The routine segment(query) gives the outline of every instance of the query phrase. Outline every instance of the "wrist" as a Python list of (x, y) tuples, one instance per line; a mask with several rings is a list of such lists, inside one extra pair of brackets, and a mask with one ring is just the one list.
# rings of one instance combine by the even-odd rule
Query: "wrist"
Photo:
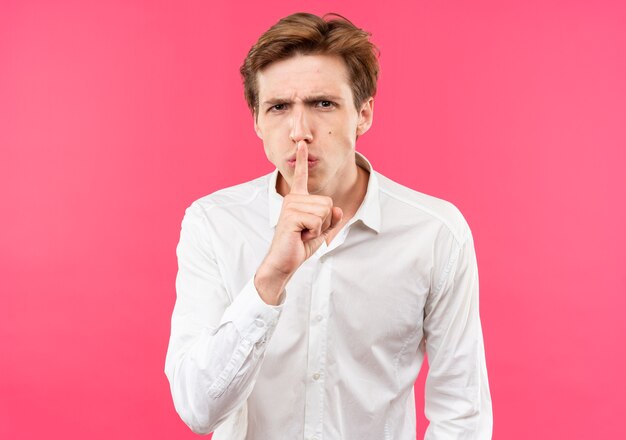
[(262, 300), (266, 303), (272, 305), (277, 305), (281, 302), (281, 298), (287, 283), (291, 277), (292, 274), (287, 274), (274, 269), (264, 262), (259, 267), (254, 277), (254, 285)]

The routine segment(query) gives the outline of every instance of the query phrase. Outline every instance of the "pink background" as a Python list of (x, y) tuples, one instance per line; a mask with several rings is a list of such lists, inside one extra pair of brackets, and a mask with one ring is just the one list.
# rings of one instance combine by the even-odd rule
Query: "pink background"
[[(280, 17), (299, 10), (342, 13), (372, 33), (381, 50), (382, 69), (373, 128), (357, 145), (378, 171), (412, 188), (452, 201), (463, 211), (474, 232), (481, 275), (481, 308), (494, 409), (496, 439), (626, 439), (623, 421), (626, 360), (626, 280), (623, 251), (626, 246), (626, 7), (622, 1), (409, 1), (403, 2), (325, 1), (215, 2), (203, 1), (3, 1), (0, 7), (0, 271), (0, 439), (195, 439), (175, 414), (163, 368), (174, 299), (175, 249), (184, 208), (199, 196), (270, 171), (243, 99), (237, 68), (257, 36)], [(416, 387), (418, 404), (422, 404), (423, 371)], [(419, 408), (419, 435), (426, 428)]]

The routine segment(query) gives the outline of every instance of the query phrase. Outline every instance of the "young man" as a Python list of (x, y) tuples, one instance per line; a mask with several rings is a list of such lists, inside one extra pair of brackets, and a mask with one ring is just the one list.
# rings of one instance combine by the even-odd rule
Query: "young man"
[(478, 305), (478, 278), (471, 232), (457, 208), (446, 202), (403, 187), (375, 172), (368, 161), (355, 150), (356, 139), (371, 127), (378, 69), (376, 53), (366, 33), (340, 17), (329, 20), (305, 13), (286, 17), (264, 33), (250, 51), (242, 67), (247, 102), (253, 113), (255, 130), (276, 170), (268, 176), (214, 193), (191, 204), (184, 217), (178, 251), (177, 300), (172, 319), (172, 331), (165, 367), (177, 412), (195, 433), (215, 432), (214, 440), (373, 439), (414, 439), (416, 430), (413, 385), (426, 352), (431, 363), (426, 386), (426, 415), (430, 421), (427, 439), (491, 439), (491, 406)]

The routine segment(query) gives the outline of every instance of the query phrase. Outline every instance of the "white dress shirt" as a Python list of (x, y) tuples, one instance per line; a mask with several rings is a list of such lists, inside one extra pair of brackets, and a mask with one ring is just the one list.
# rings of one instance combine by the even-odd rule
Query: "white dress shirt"
[(430, 422), (425, 439), (491, 439), (492, 413), (479, 312), (478, 277), (472, 235), (461, 213), (450, 203), (406, 188), (375, 172), (367, 160), (357, 152), (357, 164), (370, 172), (366, 196), (355, 215), (328, 245), (324, 244), (298, 269), (286, 287), (283, 303), (275, 307), (262, 302), (252, 280), (272, 241), (283, 199), (275, 190), (277, 171), (252, 181), (222, 190), (196, 201), (186, 210), (177, 251), (179, 267), (176, 283), (177, 295), (165, 368), (177, 412), (194, 433), (214, 432), (214, 440), (364, 440), (405, 440), (417, 438), (413, 386), (427, 352), (430, 366), (426, 383), (425, 414)]

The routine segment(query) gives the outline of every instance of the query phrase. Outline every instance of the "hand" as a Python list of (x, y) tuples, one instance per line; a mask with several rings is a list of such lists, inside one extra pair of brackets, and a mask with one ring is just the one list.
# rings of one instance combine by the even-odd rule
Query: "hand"
[(255, 286), (266, 303), (277, 304), (287, 282), (304, 261), (314, 254), (328, 236), (330, 232), (341, 220), (343, 214), (341, 209), (333, 206), (332, 198), (326, 196), (310, 195), (308, 191), (308, 148), (305, 141), (300, 141), (297, 146), (295, 171), (290, 191), (284, 198), (281, 212), (274, 237), (268, 253), (258, 270), (255, 277)]

